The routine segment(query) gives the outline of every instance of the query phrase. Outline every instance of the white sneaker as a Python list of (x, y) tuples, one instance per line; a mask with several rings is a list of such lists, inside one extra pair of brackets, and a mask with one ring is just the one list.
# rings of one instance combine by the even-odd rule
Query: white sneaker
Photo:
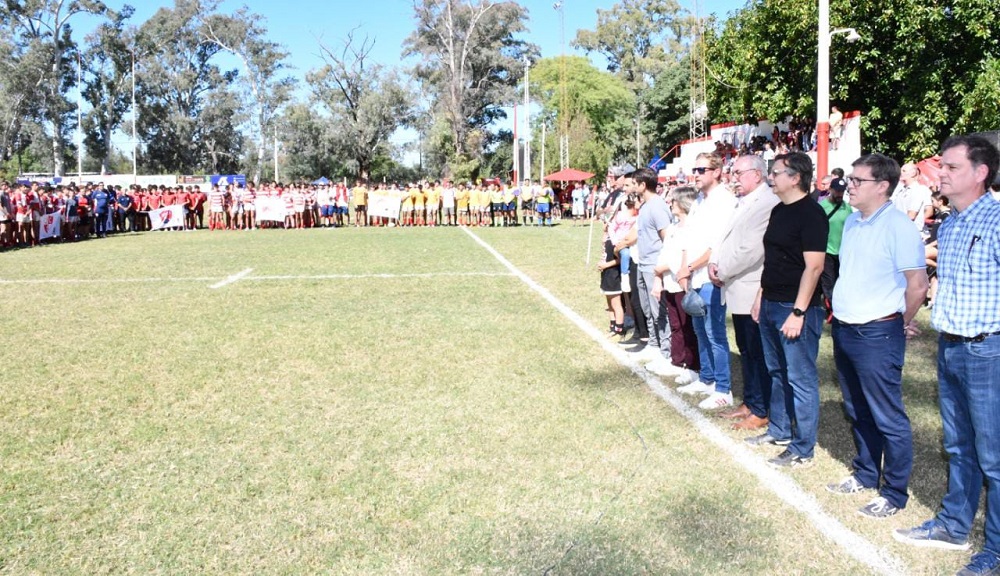
[(709, 396), (715, 393), (715, 383), (707, 384), (695, 379), (695, 381), (679, 388), (676, 390), (682, 394), (691, 395), (697, 394)]
[(638, 361), (652, 362), (663, 358), (662, 352), (657, 347), (648, 345), (641, 350), (635, 353), (635, 356)]
[(691, 370), (683, 369), (679, 376), (675, 379), (675, 383), (680, 385), (684, 385), (692, 383), (699, 379), (698, 373)]
[(645, 367), (646, 370), (660, 376), (676, 376), (680, 373), (680, 369), (671, 364), (671, 362), (662, 356), (661, 357), (646, 364)]
[(714, 410), (733, 405), (733, 398), (731, 392), (721, 393), (723, 392), (714, 392), (699, 403), (698, 408), (705, 410)]

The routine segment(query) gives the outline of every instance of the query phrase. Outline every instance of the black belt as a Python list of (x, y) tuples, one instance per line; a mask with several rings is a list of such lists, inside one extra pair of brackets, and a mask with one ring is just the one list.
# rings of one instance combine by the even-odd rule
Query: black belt
[(844, 322), (838, 319), (836, 320), (841, 324), (852, 326), (859, 326), (870, 323), (875, 322), (881, 322), (893, 320), (897, 319), (902, 317), (902, 313), (897, 312), (885, 316), (880, 318), (875, 319), (868, 322), (855, 324), (849, 323)]
[(989, 333), (982, 333), (972, 337), (968, 337), (942, 332), (940, 334), (945, 341), (955, 343), (963, 343), (982, 342), (988, 337), (1000, 335), (1000, 331)]

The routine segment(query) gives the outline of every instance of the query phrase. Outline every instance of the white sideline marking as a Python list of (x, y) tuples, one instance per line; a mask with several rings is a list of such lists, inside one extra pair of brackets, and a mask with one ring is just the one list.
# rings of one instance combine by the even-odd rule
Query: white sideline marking
[[(234, 277), (248, 272), (253, 269), (249, 269), (223, 281), (258, 281), (325, 280), (378, 279), (457, 277), (511, 277), (515, 275), (508, 272), (471, 272), (405, 273), (400, 274), (386, 273), (307, 275), (271, 275)], [(160, 283), (174, 282), (183, 283), (198, 283), (217, 280), (217, 277), (152, 277), (148, 278), (113, 278), (105, 279), (93, 278), (87, 279), (65, 278), (0, 280), (0, 285), (34, 285), (115, 284)], [(213, 290), (226, 284), (220, 282), (211, 286)]]
[(251, 273), (253, 270), (252, 268), (248, 268), (244, 270), (210, 286), (209, 288), (213, 289), (217, 289), (234, 283), (242, 279)]
[(79, 279), (65, 278), (41, 279), (0, 280), (0, 285), (29, 284), (39, 285), (40, 284), (85, 284), (148, 283), (183, 282), (203, 282), (217, 279), (213, 277), (153, 277), (151, 278), (98, 279)]
[(370, 279), (423, 278), (448, 277), (509, 277), (514, 275), (509, 273), (479, 272), (460, 272), (450, 273), (405, 273), (401, 274), (383, 273), (357, 274), (302, 275), (247, 276), (244, 280), (249, 281), (292, 280), (353, 279)]
[(824, 510), (814, 496), (803, 491), (789, 476), (767, 466), (757, 454), (733, 441), (696, 408), (686, 402), (672, 390), (663, 386), (658, 377), (647, 372), (619, 347), (606, 339), (602, 333), (551, 293), (517, 268), (491, 246), (465, 227), (461, 227), (469, 236), (491, 254), (513, 274), (519, 278), (616, 359), (644, 381), (655, 394), (661, 398), (697, 428), (699, 432), (714, 444), (726, 452), (745, 469), (754, 475), (764, 487), (770, 490), (789, 506), (805, 514), (818, 531), (838, 544), (852, 557), (877, 572), (889, 576), (903, 575), (907, 573), (902, 562), (885, 549), (878, 547), (860, 535), (852, 531)]

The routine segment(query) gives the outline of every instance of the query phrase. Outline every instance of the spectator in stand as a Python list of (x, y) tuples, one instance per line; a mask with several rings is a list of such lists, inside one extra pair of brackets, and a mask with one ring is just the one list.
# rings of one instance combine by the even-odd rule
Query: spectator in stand
[(847, 218), (852, 212), (851, 206), (845, 201), (844, 194), (847, 187), (846, 181), (841, 178), (831, 179), (830, 188), (830, 194), (824, 199), (818, 203), (825, 213), (829, 228), (824, 267), (820, 280), (828, 322), (831, 317), (832, 309), (833, 289), (839, 275), (840, 262), (839, 257), (840, 246), (845, 222)]
[(914, 163), (906, 163), (901, 169), (900, 181), (892, 196), (892, 202), (895, 207), (906, 215), (911, 220), (918, 231), (922, 231), (925, 225), (925, 221), (933, 218), (933, 208), (931, 204), (931, 190), (919, 182), (919, 171)]
[(975, 136), (960, 136), (947, 139), (941, 151), (940, 192), (949, 199), (953, 213), (941, 225), (938, 234), (938, 266), (939, 290), (930, 320), (939, 334), (937, 359), (940, 409), (949, 472), (947, 490), (936, 516), (915, 528), (895, 530), (894, 538), (913, 545), (967, 551), (984, 481), (987, 487), (984, 550), (974, 555), (960, 574), (1000, 574), (1000, 392), (1000, 269), (1000, 204), (988, 192), (1000, 166), (1000, 153), (988, 140)]
[(751, 155), (738, 158), (733, 168), (738, 204), (717, 248), (713, 249), (708, 271), (710, 280), (722, 290), (722, 299), (731, 313), (737, 347), (739, 351), (744, 389), (743, 402), (738, 408), (721, 413), (722, 417), (734, 420), (733, 429), (754, 430), (767, 426), (771, 392), (771, 384), (763, 351), (759, 326), (751, 316), (751, 311), (759, 289), (764, 260), (763, 236), (768, 224), (772, 210), (780, 201), (767, 183), (767, 170), (765, 161), (760, 156)]
[(903, 402), (902, 377), (906, 338), (917, 333), (911, 322), (925, 300), (928, 285), (922, 240), (904, 215), (892, 208), (890, 196), (899, 179), (899, 168), (895, 161), (880, 154), (870, 154), (855, 160), (849, 181), (852, 187), (851, 202), (856, 211), (845, 220), (841, 249), (840, 276), (834, 289), (832, 334), (838, 378), (857, 453), (852, 463), (853, 473), (840, 482), (826, 486), (830, 492), (847, 495), (875, 489), (878, 495), (858, 511), (864, 516), (877, 519), (892, 516), (905, 507), (908, 500), (908, 485), (913, 463), (912, 430)]
[(812, 465), (819, 420), (819, 381), (816, 362), (824, 315), (818, 281), (824, 265), (828, 226), (824, 213), (809, 196), (812, 161), (804, 152), (777, 156), (772, 174), (775, 193), (781, 201), (773, 210), (764, 237), (765, 256), (760, 289), (751, 314), (760, 326), (763, 347), (772, 387), (770, 418), (767, 433), (746, 439), (749, 444), (788, 446), (780, 455), (768, 461), (770, 465), (786, 468), (802, 467)]
[(843, 115), (837, 106), (833, 106), (828, 120), (830, 133), (831, 147), (832, 150), (838, 150), (843, 132)]

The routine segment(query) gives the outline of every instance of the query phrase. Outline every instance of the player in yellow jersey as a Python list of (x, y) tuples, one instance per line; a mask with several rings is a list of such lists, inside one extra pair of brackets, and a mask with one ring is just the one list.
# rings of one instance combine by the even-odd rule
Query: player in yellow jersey
[(470, 224), (469, 215), (470, 193), (469, 189), (464, 184), (460, 184), (457, 189), (455, 194), (455, 198), (457, 206), (457, 224), (463, 226), (467, 226)]
[(352, 201), (354, 205), (355, 227), (367, 226), (367, 209), (368, 189), (361, 180), (358, 180), (352, 191)]
[(417, 188), (411, 188), (410, 192), (413, 204), (414, 225), (419, 226), (425, 225), (425, 194), (423, 184), (418, 184)]
[(439, 221), (439, 212), (442, 189), (440, 186), (440, 180), (434, 185), (429, 184), (425, 189), (426, 205), (426, 225), (431, 226), (436, 226)]
[(403, 190), (401, 194), (402, 198), (402, 211), (400, 225), (403, 226), (413, 226), (413, 218), (414, 204), (413, 193), (414, 187), (409, 190)]
[(515, 182), (511, 181), (503, 190), (503, 226), (516, 226), (516, 205)]

